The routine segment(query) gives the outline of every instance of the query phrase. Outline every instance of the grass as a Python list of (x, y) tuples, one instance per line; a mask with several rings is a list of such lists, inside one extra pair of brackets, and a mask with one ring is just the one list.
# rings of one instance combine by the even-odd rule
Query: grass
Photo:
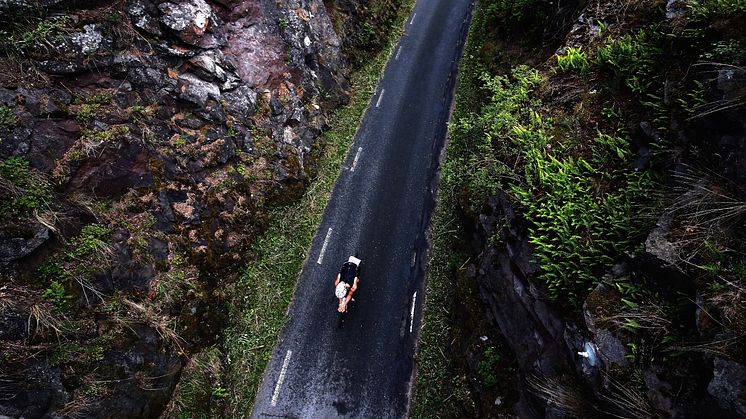
[[(328, 120), (330, 129), (323, 134), (324, 152), (319, 161), (317, 179), (298, 203), (271, 212), (268, 230), (251, 248), (252, 260), (231, 292), (234, 297), (230, 316), (236, 323), (226, 332), (225, 349), (228, 360), (228, 394), (226, 399), (229, 404), (228, 416), (243, 417), (249, 414), (266, 365), (270, 359), (280, 331), (286, 319), (286, 312), (314, 234), (322, 216), (346, 153), (353, 139), (358, 125), (374, 91), (383, 68), (401, 32), (393, 31), (386, 47), (363, 67), (352, 79), (352, 92), (349, 104), (333, 113)], [(401, 7), (395, 28), (399, 28), (414, 4), (413, 0), (407, 0)]]
[(0, 108), (0, 128), (5, 127), (12, 127), (18, 123), (18, 118), (15, 114), (12, 108), (7, 106), (3, 105)]

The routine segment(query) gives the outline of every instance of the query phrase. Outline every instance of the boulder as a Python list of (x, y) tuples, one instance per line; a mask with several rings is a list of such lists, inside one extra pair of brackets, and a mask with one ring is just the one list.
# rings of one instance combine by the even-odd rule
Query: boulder
[(17, 237), (17, 234), (6, 235), (0, 232), (0, 265), (8, 263), (22, 258), (32, 252), (48, 240), (50, 236), (48, 228), (39, 223), (36, 223), (30, 227), (30, 237)]
[(713, 377), (707, 388), (708, 393), (716, 399), (720, 407), (727, 410), (742, 418), (746, 417), (746, 367), (742, 364), (717, 357), (714, 361)]
[(97, 52), (101, 47), (104, 41), (104, 37), (101, 32), (95, 24), (89, 24), (84, 26), (84, 32), (73, 33), (71, 36), (72, 43), (78, 48), (76, 48), (81, 54), (88, 55)]
[(191, 73), (185, 73), (179, 76), (179, 81), (177, 86), (180, 98), (204, 107), (207, 103), (208, 99), (220, 100), (221, 96), (220, 90), (218, 86), (212, 83), (203, 80)]
[[(180, 40), (188, 44), (205, 48), (215, 48), (225, 44), (225, 37), (219, 30), (217, 17), (213, 12), (210, 6), (203, 0), (187, 0), (176, 3), (167, 2), (159, 4), (158, 7), (162, 13), (160, 21), (169, 28), (174, 31)], [(212, 24), (215, 28), (208, 32)]]
[(127, 11), (133, 24), (138, 28), (152, 35), (159, 36), (162, 34), (158, 20), (159, 10), (154, 4), (146, 0), (129, 0), (127, 4)]

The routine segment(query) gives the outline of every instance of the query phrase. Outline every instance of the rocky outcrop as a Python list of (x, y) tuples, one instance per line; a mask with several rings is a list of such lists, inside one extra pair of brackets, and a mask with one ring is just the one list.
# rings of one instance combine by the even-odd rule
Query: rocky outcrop
[(224, 288), (238, 272), (244, 250), (265, 227), (267, 208), (298, 199), (310, 181), (309, 153), (324, 146), (318, 142), (328, 110), (346, 101), (349, 71), (340, 41), (323, 2), (296, 0), (279, 3), (268, 0), (129, 0), (115, 4), (48, 1), (13, 1), (0, 3), (4, 40), (0, 40), (0, 292), (0, 319), (3, 363), (0, 367), (0, 415), (39, 417), (59, 415), (104, 415), (108, 417), (155, 417), (165, 406), (188, 355), (213, 342), (224, 326)]

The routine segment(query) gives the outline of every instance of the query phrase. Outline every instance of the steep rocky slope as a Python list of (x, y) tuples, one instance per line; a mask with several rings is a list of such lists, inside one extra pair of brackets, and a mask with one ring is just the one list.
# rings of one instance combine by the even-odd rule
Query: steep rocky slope
[[(481, 1), (470, 39), (444, 172), (442, 199), (449, 232), (461, 226), (462, 234), (450, 243), (453, 261), (436, 257), (436, 269), (447, 270), (455, 290), (457, 320), (452, 325), (453, 370), (464, 375), (469, 397), (450, 382), (450, 411), (491, 416), (514, 413), (521, 417), (745, 417), (746, 304), (743, 237), (746, 230), (745, 151), (746, 138), (745, 1), (514, 1)], [(490, 324), (473, 320), (485, 316)], [(472, 302), (474, 292), (483, 304)]]
[(316, 1), (153, 1), (87, 2), (14, 0), (0, 4), (0, 263), (0, 415), (32, 417), (65, 416), (156, 417), (163, 410), (190, 354), (218, 339), (225, 322), (225, 285), (235, 278), (243, 261), (242, 251), (264, 230), (267, 210), (298, 198), (314, 175), (314, 157), (324, 149), (318, 140), (327, 111), (345, 102), (350, 59), (358, 61), (359, 48), (377, 49), (376, 36), (385, 30), (397, 5), (390, 1), (336, 1), (326, 4)]

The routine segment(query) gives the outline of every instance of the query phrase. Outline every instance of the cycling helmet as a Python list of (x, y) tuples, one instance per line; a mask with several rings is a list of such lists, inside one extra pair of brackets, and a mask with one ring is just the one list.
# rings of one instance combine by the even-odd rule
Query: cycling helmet
[(347, 289), (345, 285), (345, 283), (341, 282), (336, 286), (335, 293), (335, 294), (337, 298), (344, 298), (347, 294)]

